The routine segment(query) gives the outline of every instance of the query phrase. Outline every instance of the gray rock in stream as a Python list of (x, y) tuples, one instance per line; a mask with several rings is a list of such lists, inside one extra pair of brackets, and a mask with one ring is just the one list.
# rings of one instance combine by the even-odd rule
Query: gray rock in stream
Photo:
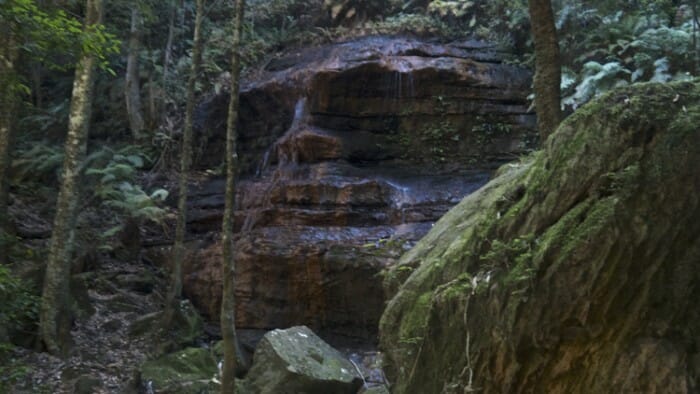
[(267, 333), (259, 343), (254, 356), (254, 362), (246, 380), (253, 392), (263, 394), (325, 394), (329, 393), (340, 394), (356, 394), (361, 387), (363, 381), (353, 364), (340, 353), (321, 339), (305, 325), (282, 330), (274, 330)]

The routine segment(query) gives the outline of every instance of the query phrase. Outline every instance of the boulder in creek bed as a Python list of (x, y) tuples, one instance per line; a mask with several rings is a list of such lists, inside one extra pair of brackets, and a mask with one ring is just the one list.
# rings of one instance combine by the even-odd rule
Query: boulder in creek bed
[(267, 333), (259, 343), (255, 352), (253, 365), (246, 379), (247, 385), (252, 392), (262, 394), (356, 394), (364, 382), (353, 364), (340, 353), (322, 340), (305, 325), (282, 330), (274, 330)]
[(687, 82), (667, 84), (640, 84), (613, 91), (583, 107), (566, 120), (529, 162), (515, 165), (450, 211), (388, 274), (387, 287), (395, 292), (380, 322), (381, 347), (385, 352), (385, 368), (395, 393), (461, 393), (472, 390), (488, 393), (692, 393), (700, 390), (700, 204), (700, 83)]

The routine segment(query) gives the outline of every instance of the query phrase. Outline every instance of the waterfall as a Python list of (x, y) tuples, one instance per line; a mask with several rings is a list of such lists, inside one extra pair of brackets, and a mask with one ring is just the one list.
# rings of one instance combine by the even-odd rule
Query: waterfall
[(255, 226), (259, 219), (262, 212), (271, 207), (272, 204), (270, 200), (272, 192), (279, 183), (281, 179), (293, 176), (295, 168), (299, 161), (298, 151), (296, 143), (296, 137), (308, 120), (307, 97), (302, 97), (297, 100), (295, 105), (293, 118), (289, 128), (264, 154), (262, 159), (256, 171), (256, 177), (261, 178), (270, 165), (271, 158), (274, 154), (277, 160), (277, 165), (272, 175), (271, 180), (260, 198), (260, 206), (256, 209), (250, 209), (244, 220), (241, 232), (243, 233), (250, 232)]

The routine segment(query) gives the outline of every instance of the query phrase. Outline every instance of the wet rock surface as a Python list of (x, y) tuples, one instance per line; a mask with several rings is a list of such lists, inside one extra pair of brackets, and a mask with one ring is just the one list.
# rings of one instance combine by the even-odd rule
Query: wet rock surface
[[(239, 149), (242, 164), (236, 208), (237, 320), (238, 327), (267, 329), (305, 324), (322, 333), (342, 334), (367, 339), (374, 338), (384, 299), (379, 271), (391, 264), (429, 230), (433, 222), (464, 197), (486, 182), (494, 168), (527, 150), (532, 145), (534, 116), (526, 111), (530, 77), (523, 69), (502, 63), (500, 54), (484, 43), (468, 42), (445, 45), (404, 38), (371, 37), (339, 44), (301, 50), (271, 62), (242, 87)], [(205, 177), (192, 186), (188, 209), (189, 227), (196, 239), (191, 243), (184, 290), (199, 309), (214, 321), (219, 317), (221, 247), (218, 242), (224, 201), (224, 180)], [(198, 111), (200, 150), (199, 167), (221, 164), (227, 96), (223, 94), (206, 99)]]

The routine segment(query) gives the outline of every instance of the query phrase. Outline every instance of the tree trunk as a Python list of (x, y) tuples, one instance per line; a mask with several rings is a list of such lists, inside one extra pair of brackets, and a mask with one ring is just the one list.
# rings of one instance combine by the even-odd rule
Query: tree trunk
[(139, 141), (143, 139), (144, 121), (142, 112), (142, 108), (140, 86), (139, 61), (141, 20), (141, 16), (137, 4), (132, 4), (130, 32), (128, 48), (127, 66), (125, 80), (125, 99), (130, 129), (135, 140)]
[[(70, 262), (77, 202), (77, 193), (81, 163), (85, 155), (88, 130), (91, 114), (92, 94), (95, 76), (96, 57), (89, 53), (83, 53), (77, 65), (72, 95), (68, 129), (65, 145), (65, 156), (63, 166), (61, 187), (58, 196), (42, 296), (40, 312), (40, 337), (47, 350), (54, 355), (65, 355), (70, 326), (69, 291)], [(103, 5), (102, 0), (87, 0), (85, 30), (91, 29), (101, 22)]]
[(698, 20), (697, 5), (698, 0), (691, 0), (692, 11), (692, 15), (693, 35), (692, 41), (693, 51), (693, 76), (697, 76), (698, 68), (700, 60), (700, 56), (699, 49), (697, 43), (697, 37), (699, 22)]
[(178, 6), (176, 5), (174, 0), (167, 3), (170, 8), (169, 18), (168, 33), (167, 38), (166, 45), (164, 49), (163, 68), (162, 81), (162, 88), (164, 93), (168, 92), (166, 88), (169, 74), (169, 69), (172, 58), (173, 43), (175, 38), (175, 21), (178, 11)]
[(534, 81), (535, 103), (539, 131), (542, 143), (556, 129), (562, 118), (560, 102), (561, 66), (560, 53), (552, 8), (550, 0), (528, 0), (530, 19), (535, 49), (535, 74)]
[(17, 101), (17, 84), (15, 67), (18, 53), (18, 48), (12, 26), (3, 26), (2, 29), (5, 40), (0, 49), (0, 153), (0, 264), (6, 263), (8, 254), (9, 231), (8, 202), (9, 185), (7, 174), (10, 162), (10, 154), (13, 137), (13, 120), (16, 116), (15, 112)]
[(190, 169), (193, 153), (192, 143), (193, 137), (193, 116), (195, 100), (195, 86), (199, 73), (202, 51), (201, 27), (203, 15), (203, 0), (196, 0), (196, 13), (193, 48), (193, 58), (187, 88), (187, 98), (185, 120), (181, 149), (180, 170), (178, 194), (178, 216), (173, 254), (173, 262), (171, 276), (171, 284), (168, 294), (162, 319), (162, 328), (167, 331), (171, 325), (177, 312), (182, 290), (182, 268), (184, 257), (184, 244), (186, 221), (186, 210), (188, 175)]
[(233, 224), (235, 204), (235, 184), (238, 167), (238, 156), (236, 147), (239, 99), (240, 58), (239, 52), (241, 44), (242, 22), (244, 12), (245, 0), (237, 0), (234, 15), (234, 32), (232, 42), (230, 101), (228, 110), (226, 144), (226, 177), (225, 206), (222, 230), (223, 256), (223, 295), (220, 317), (224, 351), (224, 361), (222, 375), (222, 393), (227, 394), (235, 392), (235, 379), (237, 351), (237, 341), (235, 325), (235, 262), (233, 254)]

